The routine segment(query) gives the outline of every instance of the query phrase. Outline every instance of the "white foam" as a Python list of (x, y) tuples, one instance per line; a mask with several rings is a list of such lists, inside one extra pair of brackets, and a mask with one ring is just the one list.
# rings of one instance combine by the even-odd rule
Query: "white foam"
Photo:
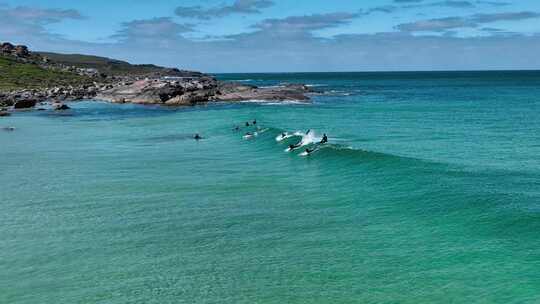
[(241, 103), (254, 103), (262, 105), (309, 105), (310, 103), (304, 101), (294, 100), (273, 101), (266, 100), (252, 99), (248, 99), (250, 100), (243, 100), (238, 102)]
[(319, 142), (322, 140), (322, 137), (317, 137), (315, 131), (311, 130), (309, 130), (309, 133), (303, 135), (301, 143), (303, 147), (304, 146), (312, 143)]
[(246, 100), (238, 101), (241, 103), (265, 103), (269, 101), (254, 99), (248, 99), (250, 100)]
[(261, 86), (259, 87), (265, 89), (278, 88), (282, 88), (285, 86), (279, 85), (271, 85), (267, 86)]
[[(292, 137), (296, 135), (295, 134), (291, 134), (287, 132), (284, 132), (284, 133), (277, 136), (276, 136), (275, 140), (279, 142), (283, 141), (284, 140)], [(285, 136), (282, 135), (284, 134)]]
[(258, 136), (258, 132), (255, 132), (251, 134), (247, 134), (242, 137), (247, 140), (247, 139), (251, 139), (257, 136)]
[(261, 103), (264, 105), (308, 105), (311, 103), (302, 101), (296, 100), (286, 100), (277, 102), (275, 101)]
[(257, 130), (259, 130), (255, 133), (259, 133), (256, 135), (261, 134), (266, 132), (270, 129), (268, 128), (261, 128), (257, 127)]
[(286, 149), (285, 148), (285, 152), (289, 152), (293, 150), (299, 149), (308, 145), (312, 144), (321, 140), (321, 138), (316, 136), (314, 131), (313, 130), (309, 130), (306, 134), (300, 131), (297, 131), (293, 133), (295, 136), (302, 136), (302, 140), (294, 146), (298, 146), (291, 150), (290, 147)]

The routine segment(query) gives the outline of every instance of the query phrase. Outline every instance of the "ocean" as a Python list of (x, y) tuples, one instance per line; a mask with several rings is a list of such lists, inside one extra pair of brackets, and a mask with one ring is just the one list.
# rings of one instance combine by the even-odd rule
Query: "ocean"
[[(272, 74), (222, 74), (217, 78), (268, 87), (287, 82), (306, 83), (318, 91), (309, 103), (219, 103), (186, 108), (172, 108), (86, 101), (69, 104), (73, 109), (59, 114), (48, 111), (21, 112), (0, 119), (0, 127), (16, 127), (14, 131), (0, 130), (0, 303), (416, 303), (540, 303), (540, 71), (507, 72), (304, 73)], [(285, 149), (303, 139), (307, 145), (288, 153)], [(285, 132), (294, 136), (280, 142), (275, 139)], [(315, 145), (327, 133), (329, 144)], [(257, 119), (257, 127), (243, 125)], [(242, 136), (248, 132), (257, 135), (247, 139)], [(204, 139), (192, 140), (196, 132)], [(316, 150), (305, 156), (305, 148)]]

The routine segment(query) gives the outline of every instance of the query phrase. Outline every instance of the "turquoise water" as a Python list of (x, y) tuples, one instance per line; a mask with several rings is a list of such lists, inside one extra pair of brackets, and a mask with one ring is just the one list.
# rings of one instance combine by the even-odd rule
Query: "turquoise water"
[[(220, 104), (179, 109), (88, 102), (72, 103), (73, 110), (60, 115), (49, 112), (22, 112), (0, 120), (0, 127), (15, 126), (15, 132), (0, 131), (0, 303), (540, 303), (540, 72), (455, 72), (437, 73), (236, 74), (218, 76), (260, 85), (275, 85), (285, 81), (307, 83), (326, 93), (314, 96), (312, 104)], [(329, 134), (330, 144), (307, 157), (284, 152), (288, 143), (295, 143), (299, 138), (279, 143), (274, 138), (282, 132), (307, 131)], [(249, 128), (235, 133), (233, 126), (255, 118), (264, 131), (249, 141), (241, 137)], [(206, 139), (196, 142), (190, 137), (199, 132)]]

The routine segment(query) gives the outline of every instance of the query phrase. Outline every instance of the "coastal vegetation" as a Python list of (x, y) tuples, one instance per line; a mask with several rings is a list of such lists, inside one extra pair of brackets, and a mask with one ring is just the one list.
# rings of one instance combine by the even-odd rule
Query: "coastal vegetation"
[[(105, 57), (79, 54), (65, 54), (46, 52), (38, 52), (36, 53), (55, 62), (61, 64), (68, 66), (72, 66), (80, 68), (91, 69), (98, 69), (101, 73), (112, 76), (137, 75), (144, 75), (162, 73), (170, 73), (175, 70), (151, 64), (132, 64), (125, 61), (118, 60)], [(202, 73), (190, 71), (182, 71), (184, 76), (196, 76), (202, 74)]]
[(43, 68), (35, 64), (19, 62), (11, 58), (4, 56), (0, 56), (0, 91), (14, 90), (19, 89), (34, 89), (51, 87), (56, 86), (81, 85), (92, 82), (89, 77), (70, 72)]

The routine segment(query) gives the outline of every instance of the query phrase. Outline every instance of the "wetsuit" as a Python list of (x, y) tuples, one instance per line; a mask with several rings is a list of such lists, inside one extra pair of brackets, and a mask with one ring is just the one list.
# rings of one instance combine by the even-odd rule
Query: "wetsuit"
[(289, 149), (292, 150), (293, 150), (301, 146), (300, 142), (299, 144), (291, 145), (289, 145)]
[(325, 134), (320, 142), (322, 144), (324, 144), (328, 142), (328, 138)]

